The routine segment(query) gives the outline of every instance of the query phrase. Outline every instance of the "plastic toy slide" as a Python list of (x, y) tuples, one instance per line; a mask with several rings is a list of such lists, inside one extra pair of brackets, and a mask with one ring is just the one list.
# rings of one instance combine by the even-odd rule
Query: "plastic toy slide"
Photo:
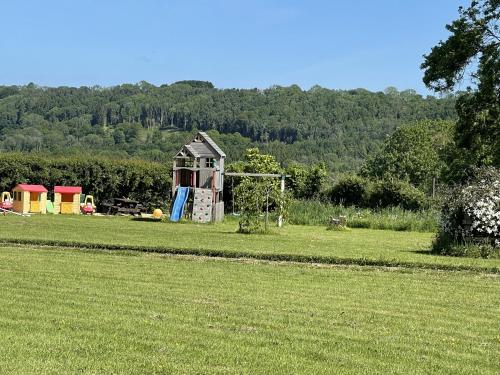
[(170, 217), (170, 221), (176, 222), (179, 221), (183, 214), (184, 207), (188, 197), (189, 193), (189, 187), (178, 187), (176, 196), (172, 210), (171, 216)]

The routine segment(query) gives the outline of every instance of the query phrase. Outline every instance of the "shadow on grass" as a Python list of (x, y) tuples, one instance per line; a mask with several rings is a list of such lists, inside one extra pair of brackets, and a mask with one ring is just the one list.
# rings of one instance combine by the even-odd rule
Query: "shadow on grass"
[(408, 250), (407, 252), (418, 254), (428, 255), (433, 256), (438, 256), (441, 254), (432, 253), (430, 249), (421, 249), (417, 250)]
[(153, 222), (157, 222), (160, 223), (163, 221), (160, 219), (144, 217), (134, 217), (130, 220), (135, 221)]

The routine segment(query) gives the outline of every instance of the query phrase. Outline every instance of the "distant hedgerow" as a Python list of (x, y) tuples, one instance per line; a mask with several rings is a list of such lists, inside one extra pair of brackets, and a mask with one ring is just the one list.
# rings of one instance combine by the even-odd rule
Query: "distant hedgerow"
[(114, 197), (125, 197), (138, 200), (149, 208), (158, 207), (164, 207), (170, 199), (171, 179), (170, 166), (147, 161), (135, 160), (117, 160), (93, 157), (61, 157), (51, 158), (33, 154), (11, 153), (0, 153), (0, 191), (10, 191), (17, 183), (43, 184), (50, 192), (55, 185), (69, 185), (82, 186), (84, 194), (93, 194), (98, 205), (107, 199)]

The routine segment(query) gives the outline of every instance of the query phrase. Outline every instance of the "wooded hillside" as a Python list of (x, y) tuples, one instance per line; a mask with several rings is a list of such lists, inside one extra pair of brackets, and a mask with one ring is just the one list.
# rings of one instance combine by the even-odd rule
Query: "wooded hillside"
[(171, 156), (196, 129), (207, 130), (226, 151), (231, 161), (241, 159), (246, 148), (256, 146), (276, 156), (279, 161), (286, 163), (292, 160), (304, 163), (324, 161), (332, 171), (356, 169), (366, 157), (378, 150), (383, 140), (401, 124), (422, 119), (455, 119), (454, 97), (439, 99), (432, 97), (424, 98), (411, 90), (400, 92), (392, 88), (376, 93), (361, 89), (343, 91), (326, 89), (317, 86), (305, 91), (296, 86), (284, 87), (275, 86), (268, 89), (217, 89), (210, 82), (194, 81), (182, 81), (169, 85), (155, 86), (148, 83), (126, 84), (110, 88), (92, 87), (73, 88), (69, 87), (45, 88), (30, 84), (26, 86), (0, 86), (0, 151), (47, 152), (53, 154), (96, 153), (121, 157), (129, 155), (159, 161), (170, 160)]

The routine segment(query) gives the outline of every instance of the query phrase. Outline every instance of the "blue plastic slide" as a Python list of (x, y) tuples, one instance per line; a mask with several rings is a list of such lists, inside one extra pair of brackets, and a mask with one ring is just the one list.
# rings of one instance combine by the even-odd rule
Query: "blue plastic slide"
[(180, 220), (183, 215), (183, 210), (189, 194), (189, 187), (180, 187), (180, 185), (177, 189), (177, 192), (170, 218), (170, 221), (176, 222)]

